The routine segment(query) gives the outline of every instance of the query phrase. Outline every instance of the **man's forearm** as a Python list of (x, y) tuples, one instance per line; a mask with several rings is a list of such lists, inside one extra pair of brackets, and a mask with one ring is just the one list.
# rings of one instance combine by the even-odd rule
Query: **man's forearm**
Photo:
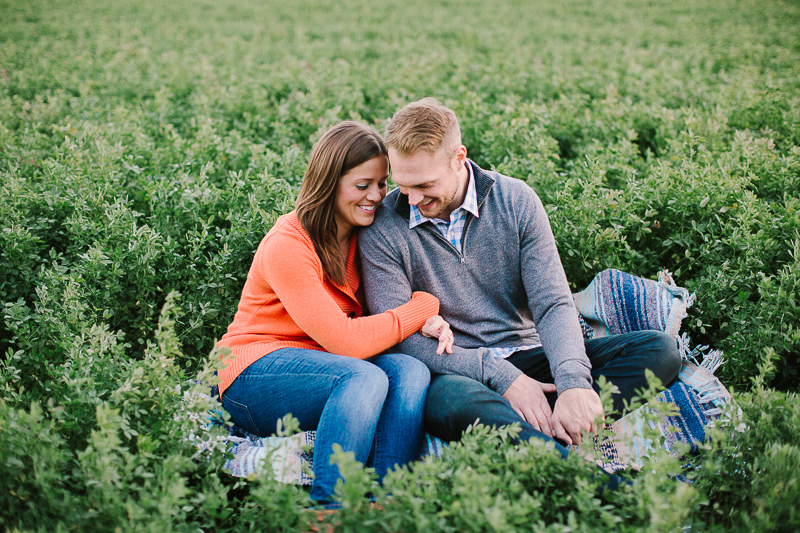
[(435, 373), (465, 376), (480, 382), (502, 395), (515, 379), (523, 372), (506, 360), (495, 356), (487, 348), (470, 349), (454, 346), (452, 354), (437, 355), (436, 350), (438, 343), (435, 339), (427, 338), (415, 333), (397, 346), (401, 351), (418, 359), (428, 366), (431, 371)]

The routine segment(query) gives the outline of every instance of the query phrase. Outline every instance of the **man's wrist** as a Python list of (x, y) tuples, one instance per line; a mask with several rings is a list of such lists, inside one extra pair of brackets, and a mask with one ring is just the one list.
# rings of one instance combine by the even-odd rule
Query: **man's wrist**
[(592, 383), (582, 378), (572, 380), (568, 380), (566, 385), (562, 383), (557, 383), (557, 394), (560, 395), (567, 391), (573, 389), (585, 389), (593, 390)]
[(561, 364), (555, 373), (554, 380), (559, 394), (569, 389), (576, 388), (588, 389), (592, 387), (593, 382), (590, 369), (580, 362), (573, 360)]
[[(490, 388), (494, 389), (500, 395), (504, 394), (507, 390), (523, 372), (514, 365), (509, 363), (508, 365), (501, 365), (501, 367), (491, 381)], [(506, 362), (506, 361), (501, 359), (501, 361)]]

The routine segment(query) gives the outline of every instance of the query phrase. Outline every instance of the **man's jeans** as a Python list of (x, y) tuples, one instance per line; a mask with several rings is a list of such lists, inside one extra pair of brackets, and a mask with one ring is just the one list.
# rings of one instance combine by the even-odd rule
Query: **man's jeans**
[[(585, 341), (586, 353), (592, 365), (593, 388), (598, 392), (597, 378), (602, 375), (621, 391), (613, 397), (615, 411), (622, 412), (625, 400), (631, 400), (637, 390), (646, 386), (645, 369), (649, 369), (667, 386), (676, 378), (680, 370), (681, 362), (676, 340), (667, 334), (657, 331), (640, 331)], [(553, 440), (522, 420), (506, 399), (477, 381), (460, 376), (446, 375), (436, 375), (432, 380), (428, 394), (426, 409), (426, 429), (435, 436), (447, 441), (459, 440), (464, 430), (478, 419), (482, 425), (500, 427), (516, 422), (521, 424), (520, 439), (527, 440), (533, 437)], [(549, 364), (541, 348), (517, 352), (508, 357), (509, 361), (529, 376), (541, 382), (554, 383)], [(562, 455), (567, 456), (567, 449), (556, 441), (556, 448)], [(547, 394), (552, 409), (555, 405), (556, 394)]]
[(337, 467), (328, 463), (333, 444), (338, 443), (344, 451), (354, 452), (356, 460), (375, 468), (380, 480), (394, 465), (403, 465), (417, 458), (420, 450), (423, 432), (424, 403), (430, 379), (429, 369), (417, 360), (403, 354), (386, 354), (363, 360), (307, 349), (285, 348), (266, 354), (243, 371), (223, 394), (222, 403), (236, 424), (249, 432), (264, 436), (274, 434), (278, 420), (289, 412), (298, 419), (303, 430), (316, 430), (313, 462), (315, 478), (310, 495), (313, 500), (327, 501), (332, 499), (336, 482), (340, 477)]

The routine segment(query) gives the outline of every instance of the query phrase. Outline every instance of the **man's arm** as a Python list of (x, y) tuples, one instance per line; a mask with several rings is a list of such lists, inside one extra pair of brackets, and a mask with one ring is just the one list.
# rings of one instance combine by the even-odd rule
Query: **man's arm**
[(587, 431), (597, 434), (596, 419), (603, 416), (602, 404), (599, 397), (592, 388), (591, 365), (585, 352), (584, 342), (572, 296), (556, 246), (551, 227), (543, 205), (537, 195), (533, 193), (528, 215), (520, 220), (520, 258), (524, 284), (533, 318), (549, 363), (559, 395), (551, 420), (553, 434), (569, 443), (581, 444), (581, 431)]
[(585, 351), (584, 342), (572, 296), (543, 204), (535, 193), (529, 189), (532, 196), (519, 203), (520, 245), (520, 263), (523, 283), (532, 317), (551, 368), (551, 372), (559, 393), (572, 388), (592, 388), (591, 365)]
[[(437, 340), (414, 334), (398, 344), (399, 350), (418, 359), (427, 365), (434, 373), (460, 375), (474, 379), (499, 393), (503, 394), (522, 372), (506, 360), (495, 356), (487, 348), (469, 349), (453, 345), (453, 354), (436, 355), (436, 351), (438, 344)], [(401, 255), (375, 227), (363, 229), (359, 236), (359, 242), (362, 266), (362, 281), (364, 285), (368, 309), (371, 314), (381, 313), (407, 301), (413, 292)]]

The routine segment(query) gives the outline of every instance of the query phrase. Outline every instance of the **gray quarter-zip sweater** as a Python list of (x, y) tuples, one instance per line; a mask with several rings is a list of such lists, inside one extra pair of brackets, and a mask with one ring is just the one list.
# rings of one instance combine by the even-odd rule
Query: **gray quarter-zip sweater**
[(513, 364), (492, 354), (486, 347), (511, 347), (542, 343), (559, 394), (568, 388), (591, 388), (592, 378), (575, 307), (543, 204), (533, 190), (522, 181), (481, 169), (468, 159), (474, 174), (480, 217), (468, 214), (462, 241), (463, 253), (455, 249), (430, 221), (409, 230), (409, 200), (397, 190), (392, 191), (377, 209), (373, 224), (360, 232), (359, 239), (363, 282), (370, 314), (380, 313), (409, 301), (413, 291), (427, 291), (440, 299), (440, 315), (450, 323), (455, 336), (454, 354), (436, 355), (437, 341), (415, 333), (398, 345), (398, 351), (414, 356), (423, 362), (435, 373), (461, 375), (480, 381), (501, 395), (521, 373)]

